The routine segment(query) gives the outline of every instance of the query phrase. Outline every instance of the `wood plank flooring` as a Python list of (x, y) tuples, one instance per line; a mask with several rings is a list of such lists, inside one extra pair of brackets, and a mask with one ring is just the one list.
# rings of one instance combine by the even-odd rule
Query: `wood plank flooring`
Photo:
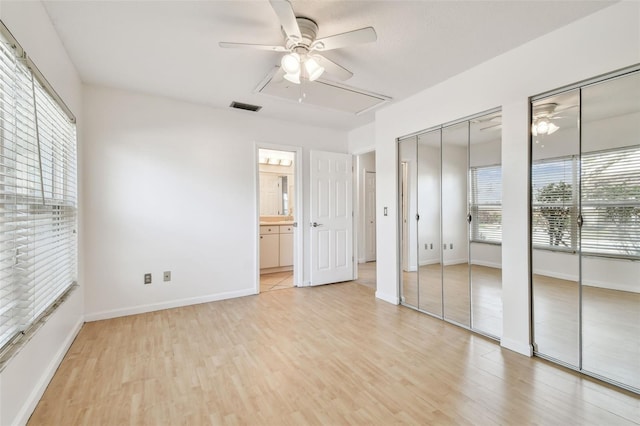
[(260, 275), (260, 293), (294, 287), (293, 271), (285, 271), (283, 272), (279, 272), (264, 274)]
[(202, 424), (298, 425), (303, 424), (476, 424), (575, 424), (616, 425), (640, 423), (640, 399), (634, 395), (535, 358), (528, 358), (501, 348), (497, 343), (416, 311), (376, 300), (372, 288), (352, 282), (309, 288), (293, 288), (246, 297), (84, 324), (31, 418), (29, 425)]

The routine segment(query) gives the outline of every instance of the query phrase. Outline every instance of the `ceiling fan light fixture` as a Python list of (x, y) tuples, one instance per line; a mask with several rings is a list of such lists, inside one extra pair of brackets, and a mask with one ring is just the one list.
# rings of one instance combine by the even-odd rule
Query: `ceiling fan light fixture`
[(553, 123), (549, 123), (548, 128), (547, 134), (549, 135), (552, 134), (558, 130), (559, 130), (559, 127)]
[(549, 126), (550, 124), (548, 120), (546, 119), (541, 119), (537, 121), (536, 130), (539, 135), (540, 134), (547, 134), (549, 130)]
[(295, 84), (300, 84), (300, 73), (298, 72), (299, 73), (290, 74), (288, 73), (284, 75), (284, 78), (289, 81)]
[(546, 118), (540, 118), (536, 119), (532, 125), (532, 132), (533, 136), (544, 135), (549, 135), (555, 133), (560, 127), (556, 125)]
[(281, 60), (281, 64), (284, 71), (288, 74), (299, 74), (300, 70), (300, 57), (297, 53), (293, 52), (283, 56)]
[(308, 57), (304, 64), (308, 77), (310, 81), (314, 81), (318, 79), (322, 75), (325, 70), (313, 57)]

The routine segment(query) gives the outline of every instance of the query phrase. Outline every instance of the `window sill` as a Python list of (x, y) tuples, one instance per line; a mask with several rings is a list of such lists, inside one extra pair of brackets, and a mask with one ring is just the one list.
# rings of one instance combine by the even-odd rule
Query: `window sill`
[(36, 321), (23, 332), (18, 334), (9, 342), (5, 346), (0, 352), (0, 373), (5, 369), (11, 359), (13, 359), (28, 342), (34, 337), (37, 332), (48, 320), (60, 305), (64, 303), (79, 286), (75, 281), (53, 304), (46, 309)]

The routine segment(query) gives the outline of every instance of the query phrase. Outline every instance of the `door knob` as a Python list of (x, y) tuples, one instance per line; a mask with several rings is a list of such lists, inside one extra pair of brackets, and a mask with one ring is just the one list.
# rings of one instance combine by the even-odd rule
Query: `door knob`
[(315, 228), (316, 227), (322, 226), (323, 225), (316, 222), (312, 222), (314, 223), (311, 223), (311, 226)]

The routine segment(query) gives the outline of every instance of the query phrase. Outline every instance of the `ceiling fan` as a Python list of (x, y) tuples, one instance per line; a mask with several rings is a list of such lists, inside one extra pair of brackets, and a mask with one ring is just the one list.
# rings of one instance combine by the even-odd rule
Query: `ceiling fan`
[(286, 53), (281, 59), (282, 70), (286, 73), (284, 78), (296, 84), (300, 84), (302, 78), (313, 81), (319, 78), (325, 71), (340, 80), (346, 80), (352, 77), (353, 73), (340, 65), (317, 53), (363, 43), (377, 41), (377, 36), (373, 27), (367, 27), (339, 34), (317, 39), (318, 25), (311, 19), (304, 17), (297, 17), (289, 0), (269, 0), (272, 7), (278, 17), (285, 37), (284, 46), (241, 43), (219, 42), (219, 46), (225, 48), (241, 48), (265, 50), (281, 53)]

